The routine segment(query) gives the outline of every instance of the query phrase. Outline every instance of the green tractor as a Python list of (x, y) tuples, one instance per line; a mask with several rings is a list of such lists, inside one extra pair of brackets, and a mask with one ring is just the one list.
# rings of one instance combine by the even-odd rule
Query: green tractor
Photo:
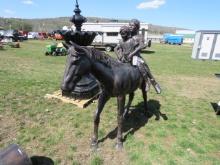
[(50, 55), (55, 56), (65, 56), (67, 54), (67, 50), (66, 49), (63, 45), (62, 43), (57, 43), (59, 44), (54, 44), (48, 45), (46, 46), (46, 50), (45, 54), (46, 56)]

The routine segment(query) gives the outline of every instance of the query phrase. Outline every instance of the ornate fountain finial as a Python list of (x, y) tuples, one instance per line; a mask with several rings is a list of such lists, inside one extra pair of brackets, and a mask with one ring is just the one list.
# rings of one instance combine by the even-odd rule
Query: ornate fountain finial
[(76, 4), (75, 7), (76, 7), (74, 11), (75, 13), (76, 15), (76, 13), (79, 14), (81, 13), (81, 10), (79, 9), (78, 0), (76, 0)]
[(80, 16), (81, 10), (79, 9), (78, 0), (76, 0), (76, 3), (74, 11), (75, 15), (74, 14), (70, 21), (75, 25), (76, 29), (76, 31), (81, 31), (82, 24), (87, 21), (87, 19), (81, 15)]
[[(74, 12), (75, 13), (70, 20), (75, 26), (76, 27), (75, 31), (72, 30), (64, 32), (63, 34), (65, 42), (71, 44), (69, 43), (73, 42), (81, 46), (86, 46), (91, 45), (97, 33), (92, 31), (83, 31), (82, 33), (81, 28), (83, 23), (86, 22), (86, 18), (81, 15), (80, 16), (81, 10), (79, 9), (79, 5), (77, 0), (74, 2), (76, 2)], [(69, 94), (65, 93), (67, 92), (62, 92), (63, 95), (70, 96), (79, 99), (85, 98), (87, 99), (91, 98), (95, 95), (99, 93), (99, 86), (97, 82), (94, 77), (93, 77), (89, 74), (85, 74), (76, 84), (74, 88), (69, 91), (68, 90)]]

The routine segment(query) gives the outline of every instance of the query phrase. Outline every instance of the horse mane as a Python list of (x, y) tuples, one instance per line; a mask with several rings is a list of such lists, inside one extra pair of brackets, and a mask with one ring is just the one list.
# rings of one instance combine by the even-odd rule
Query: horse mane
[(121, 65), (122, 65), (122, 63), (118, 61), (109, 55), (94, 48), (91, 48), (91, 52), (89, 56), (90, 56), (90, 58), (97, 60), (102, 63), (109, 67), (117, 67)]

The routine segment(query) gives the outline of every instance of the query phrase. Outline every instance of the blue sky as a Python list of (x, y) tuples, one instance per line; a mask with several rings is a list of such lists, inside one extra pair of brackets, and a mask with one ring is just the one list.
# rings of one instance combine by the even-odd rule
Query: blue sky
[[(80, 7), (82, 11), (82, 15), (87, 16), (92, 16), (109, 18), (120, 19), (128, 19), (137, 18), (143, 22), (155, 24), (160, 25), (181, 27), (196, 30), (220, 30), (220, 0), (78, 0)], [(0, 0), (0, 17), (34, 18), (47, 18), (65, 16), (72, 16), (75, 3), (75, 0)]]

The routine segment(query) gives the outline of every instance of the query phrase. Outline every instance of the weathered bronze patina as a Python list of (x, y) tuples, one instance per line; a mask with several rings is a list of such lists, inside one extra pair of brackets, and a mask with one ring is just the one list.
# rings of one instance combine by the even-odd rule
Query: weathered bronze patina
[[(118, 113), (117, 117), (118, 123), (117, 135), (117, 139), (116, 148), (123, 148), (122, 124), (124, 116), (128, 111), (134, 96), (134, 92), (137, 88), (141, 88), (143, 96), (144, 102), (144, 114), (147, 116), (149, 113), (147, 109), (147, 98), (145, 78), (140, 70), (140, 67), (132, 66), (130, 63), (133, 56), (138, 56), (141, 60), (140, 52), (145, 46), (141, 40), (141, 38), (136, 34), (140, 27), (135, 26), (135, 32), (132, 28), (132, 24), (128, 29), (127, 27), (128, 36), (125, 29), (124, 40), (121, 44), (121, 48), (117, 49), (119, 53), (116, 55), (119, 55), (121, 62), (104, 53), (88, 46), (84, 43), (84, 38), (88, 37), (92, 40), (85, 41), (85, 42), (89, 42), (94, 39), (94, 33), (86, 32), (81, 32), (81, 24), (86, 21), (83, 17), (79, 16), (80, 12), (78, 8), (78, 4), (77, 2), (75, 13), (77, 14), (72, 18), (72, 22), (76, 25), (76, 31), (66, 33), (65, 40), (66, 40), (65, 47), (68, 48), (68, 55), (66, 67), (64, 76), (63, 81), (61, 87), (63, 93), (67, 93), (73, 89), (77, 89), (77, 85), (82, 77), (86, 74), (88, 75), (91, 74), (100, 84), (101, 91), (99, 96), (97, 109), (94, 115), (94, 130), (91, 145), (96, 148), (98, 145), (98, 130), (100, 119), (100, 115), (107, 101), (112, 97), (116, 97), (118, 105)], [(138, 63), (138, 65), (145, 67), (145, 73), (147, 77), (151, 79), (154, 77), (149, 77), (149, 73), (147, 73), (145, 64), (142, 61), (142, 64)], [(125, 109), (125, 99), (127, 94), (129, 94), (129, 100)], [(81, 87), (79, 91), (83, 90), (85, 89)], [(76, 36), (83, 39), (76, 39)], [(96, 87), (94, 84), (94, 90)]]
[[(140, 26), (140, 22), (136, 19), (133, 19), (129, 22), (129, 26), (125, 26), (121, 27), (120, 32), (122, 39), (122, 41), (118, 44), (114, 50), (119, 60), (125, 63), (130, 63), (133, 65), (138, 67), (142, 75), (146, 82), (146, 86), (150, 86), (147, 84), (151, 83), (155, 89), (158, 94), (161, 93), (161, 89), (159, 85), (156, 81), (150, 70), (149, 66), (147, 64), (141, 56), (141, 50), (147, 47), (147, 46), (144, 42), (144, 37), (141, 35), (139, 35)], [(149, 88), (145, 90), (147, 90), (150, 88), (148, 87)]]
[[(64, 79), (69, 78), (73, 80), (69, 85), (69, 81), (63, 81), (62, 87), (65, 89), (70, 85), (74, 85), (77, 81), (77, 79), (83, 75), (88, 72), (92, 74), (101, 84), (101, 93), (98, 100), (98, 104), (97, 109), (94, 116), (94, 133), (92, 139), (92, 146), (97, 147), (98, 143), (98, 128), (100, 120), (100, 115), (103, 109), (105, 104), (109, 99), (111, 97), (117, 97), (118, 107), (118, 113), (117, 117), (118, 121), (117, 144), (117, 148), (122, 148), (122, 127), (123, 117), (125, 105), (125, 98), (126, 94), (132, 94), (136, 89), (140, 87), (142, 91), (144, 100), (145, 112), (146, 116), (148, 114), (147, 107), (147, 95), (145, 91), (145, 82), (138, 68), (130, 65), (129, 63), (123, 63), (118, 61), (105, 53), (95, 49), (78, 45), (72, 42), (71, 45), (65, 45), (69, 48), (68, 55), (69, 61), (73, 61), (65, 68), (70, 71), (66, 73)], [(132, 99), (130, 99), (126, 106), (128, 109), (131, 104)]]
[(14, 144), (11, 145), (7, 147), (7, 148), (0, 151), (0, 165), (32, 165), (32, 163), (28, 156), (27, 155), (18, 145)]

